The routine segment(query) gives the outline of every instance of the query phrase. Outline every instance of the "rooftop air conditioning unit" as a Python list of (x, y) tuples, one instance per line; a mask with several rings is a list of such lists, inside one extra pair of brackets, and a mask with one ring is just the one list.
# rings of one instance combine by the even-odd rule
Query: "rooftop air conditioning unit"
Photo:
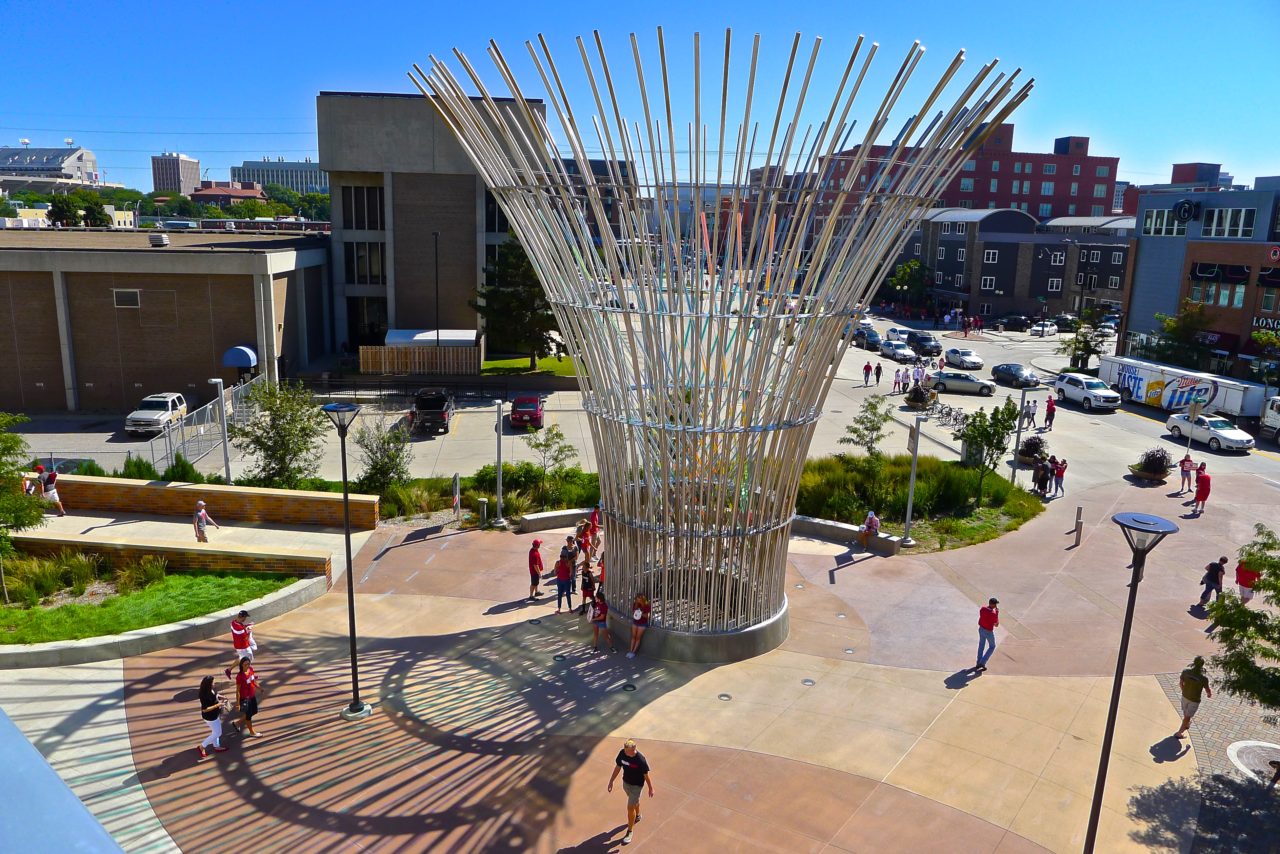
[(155, 247), (165, 247), (170, 245), (170, 239), (168, 234), (164, 233), (153, 233), (149, 235), (150, 246)]

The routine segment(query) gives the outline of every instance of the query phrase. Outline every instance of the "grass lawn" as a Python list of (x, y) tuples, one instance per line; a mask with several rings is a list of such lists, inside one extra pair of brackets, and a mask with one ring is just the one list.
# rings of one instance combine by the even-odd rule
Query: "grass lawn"
[(529, 360), (527, 355), (513, 358), (486, 360), (482, 365), (482, 375), (507, 375), (540, 374), (559, 376), (577, 376), (576, 366), (572, 358), (568, 357), (546, 358), (538, 359), (539, 368), (536, 372), (529, 369)]
[[(927, 519), (912, 519), (911, 537), (918, 544), (910, 549), (909, 553), (925, 553), (965, 547), (990, 540), (1017, 529), (1025, 522), (1044, 511), (1044, 505), (1038, 497), (1023, 493), (1013, 493), (1005, 505), (998, 507), (984, 506), (966, 516), (946, 516)], [(881, 531), (886, 534), (901, 536), (903, 532), (903, 522), (882, 522)]]
[(0, 608), (0, 644), (34, 643), (110, 635), (197, 617), (256, 599), (290, 584), (297, 579), (281, 575), (249, 576), (210, 574), (191, 575), (173, 574), (139, 591), (110, 598), (98, 605), (70, 604), (55, 608)]

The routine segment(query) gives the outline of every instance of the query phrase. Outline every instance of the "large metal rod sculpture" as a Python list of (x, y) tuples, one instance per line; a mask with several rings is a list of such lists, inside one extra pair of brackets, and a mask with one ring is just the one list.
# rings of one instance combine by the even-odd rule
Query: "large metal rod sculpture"
[[(787, 626), (784, 572), (796, 491), (812, 433), (846, 344), (842, 334), (905, 243), (921, 210), (930, 207), (973, 149), (1026, 97), (1032, 86), (984, 64), (947, 104), (943, 99), (965, 60), (958, 52), (915, 113), (903, 123), (884, 157), (872, 153), (925, 50), (917, 43), (910, 47), (855, 145), (847, 147), (857, 127), (850, 115), (879, 46), (857, 39), (818, 124), (801, 129), (802, 112), (812, 87), (821, 39), (804, 54), (800, 34), (795, 35), (776, 104), (757, 103), (760, 36), (753, 38), (744, 83), (730, 80), (731, 32), (726, 32), (715, 103), (703, 103), (701, 39), (692, 41), (692, 117), (681, 121), (673, 114), (666, 42), (657, 31), (658, 82), (645, 77), (639, 40), (630, 36), (634, 86), (621, 101), (622, 71), (610, 66), (600, 35), (575, 41), (594, 109), (585, 133), (545, 39), (525, 43), (545, 102), (530, 101), (495, 42), (487, 51), (511, 97), (494, 97), (461, 51), (453, 54), (478, 98), (469, 95), (445, 62), (431, 56), (429, 74), (416, 65), (409, 77), (434, 104), (501, 205), (541, 279), (579, 372), (599, 470), (607, 533), (607, 581), (616, 620), (628, 620), (632, 597), (641, 592), (653, 602), (648, 646), (660, 656), (719, 661), (754, 654), (782, 642)], [(623, 102), (638, 104), (644, 122), (627, 123)], [(742, 115), (730, 115), (731, 88), (741, 88)], [(564, 148), (558, 148), (547, 115), (559, 126)]]

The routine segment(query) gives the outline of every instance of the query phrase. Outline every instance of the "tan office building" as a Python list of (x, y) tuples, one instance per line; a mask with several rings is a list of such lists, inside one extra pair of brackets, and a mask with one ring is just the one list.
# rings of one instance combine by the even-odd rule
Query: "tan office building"
[(253, 369), (274, 378), (305, 368), (312, 357), (326, 352), (328, 257), (327, 238), (320, 236), (169, 232), (170, 246), (152, 247), (148, 232), (0, 230), (0, 365), (0, 410), (26, 412), (69, 410), (124, 412), (147, 394), (178, 391), (199, 404), (211, 398), (208, 378), (219, 377), (230, 383), (241, 375), (237, 360), (251, 354)]

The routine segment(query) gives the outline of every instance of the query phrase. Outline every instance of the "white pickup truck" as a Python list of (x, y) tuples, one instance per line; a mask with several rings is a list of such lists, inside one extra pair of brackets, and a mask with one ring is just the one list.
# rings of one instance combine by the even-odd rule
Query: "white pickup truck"
[(158, 434), (175, 425), (187, 414), (187, 404), (182, 394), (176, 393), (160, 393), (145, 397), (134, 411), (125, 418), (125, 430), (130, 435), (139, 435), (151, 433)]

